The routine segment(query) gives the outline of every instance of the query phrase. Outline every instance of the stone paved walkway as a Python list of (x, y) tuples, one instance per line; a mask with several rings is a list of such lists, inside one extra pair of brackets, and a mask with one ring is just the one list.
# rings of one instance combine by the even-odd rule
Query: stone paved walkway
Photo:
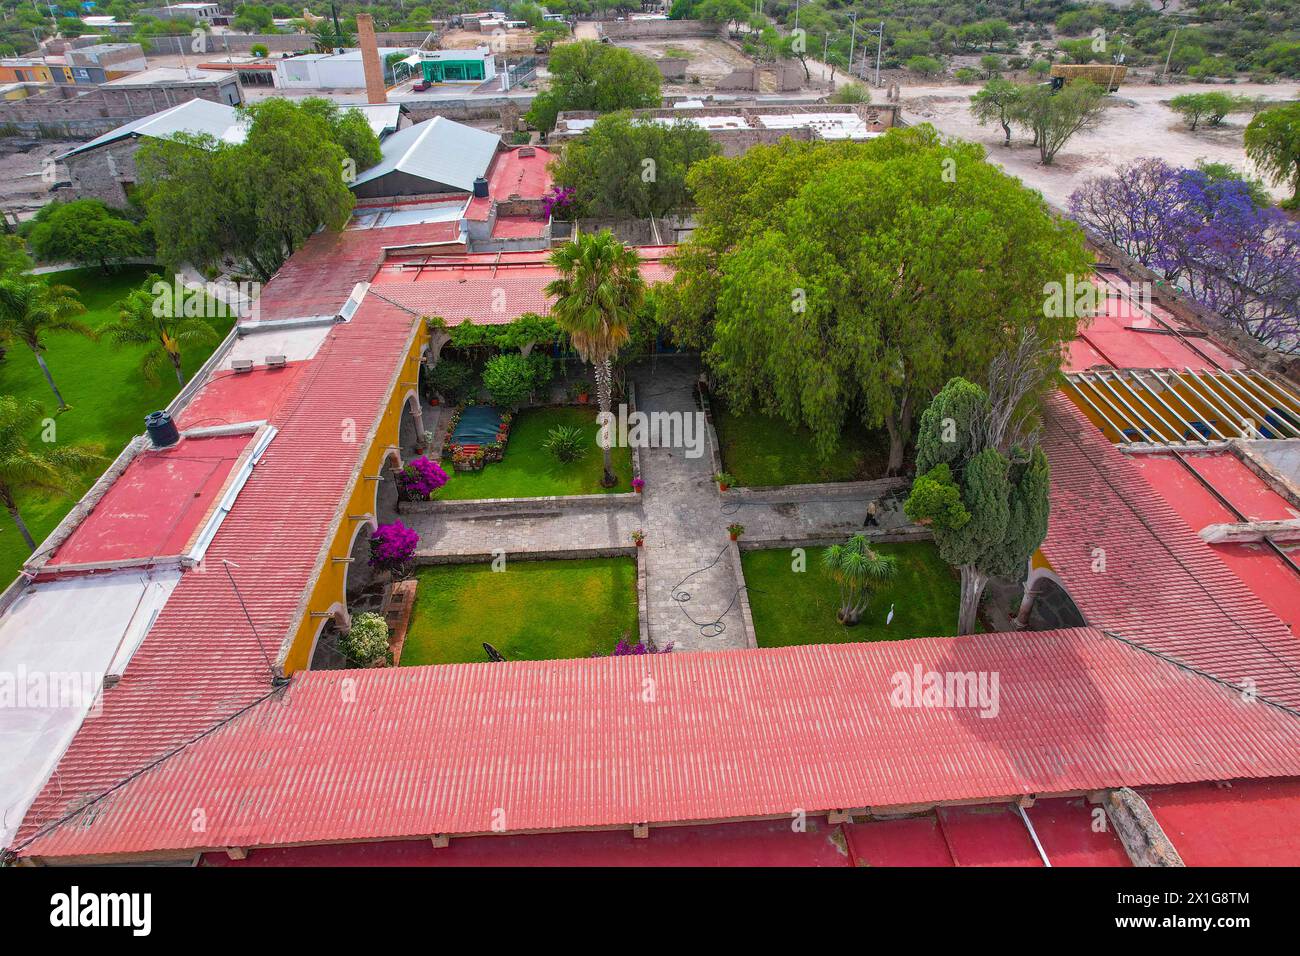
[[(650, 637), (661, 646), (671, 641), (677, 650), (713, 650), (748, 646), (737, 598), (738, 581), (728, 554), (727, 526), (734, 521), (744, 525), (749, 540), (791, 540), (850, 534), (861, 528), (866, 498), (775, 503), (724, 503), (712, 481), (710, 455), (689, 459), (683, 448), (641, 448), (640, 459), (646, 490), (638, 507), (569, 509), (540, 514), (512, 513), (509, 504), (479, 516), (412, 514), (402, 519), (421, 533), (421, 555), (484, 555), (501, 548), (509, 554), (628, 547), (632, 531), (641, 528), (646, 532), (647, 615)], [(639, 411), (696, 412), (693, 390), (700, 368), (693, 359), (660, 358), (654, 366), (642, 365), (633, 371)], [(904, 523), (900, 515), (888, 513), (881, 523), (888, 527)]]

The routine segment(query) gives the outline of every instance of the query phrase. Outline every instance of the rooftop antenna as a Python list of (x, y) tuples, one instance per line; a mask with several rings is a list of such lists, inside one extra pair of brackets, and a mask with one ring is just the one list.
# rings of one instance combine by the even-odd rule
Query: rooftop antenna
[(233, 576), (230, 569), (240, 566), (227, 559), (223, 558), (221, 562), (238, 601), (266, 662), (273, 686), (279, 686), (288, 682), (286, 678), (277, 676), (258, 632)]

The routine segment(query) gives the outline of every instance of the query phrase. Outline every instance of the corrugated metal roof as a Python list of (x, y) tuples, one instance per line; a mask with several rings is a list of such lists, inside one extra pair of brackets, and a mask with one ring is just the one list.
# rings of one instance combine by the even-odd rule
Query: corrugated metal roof
[(1285, 624), (1248, 591), (1217, 555), (1149, 484), (1131, 460), (1117, 450), (1059, 391), (1046, 400), (1043, 444), (1052, 467), (1050, 531), (1041, 549), (1089, 624), (1117, 631), (1152, 649), (1230, 682), (1250, 681), (1259, 693), (1300, 708), (1300, 646)]
[(130, 136), (168, 137), (178, 133), (209, 134), (219, 140), (235, 143), (243, 141), (246, 131), (234, 107), (204, 99), (194, 98), (178, 105), (130, 122), (77, 147), (57, 158), (62, 160)]
[[(1300, 774), (1300, 716), (1258, 701), (1094, 630), (1066, 631), (630, 657), (299, 673), (290, 687), (32, 843), (23, 853), (50, 857), (511, 831), (705, 820), (1091, 790), (1116, 786)], [(920, 672), (999, 674), (997, 715), (985, 718), (975, 708), (895, 706), (896, 676)], [(192, 826), (195, 807), (204, 808), (205, 829)]]
[(358, 175), (352, 185), (357, 186), (393, 172), (401, 172), (455, 189), (472, 190), (475, 179), (486, 175), (500, 142), (499, 136), (437, 116), (390, 135), (382, 145), (383, 159), (376, 165)]

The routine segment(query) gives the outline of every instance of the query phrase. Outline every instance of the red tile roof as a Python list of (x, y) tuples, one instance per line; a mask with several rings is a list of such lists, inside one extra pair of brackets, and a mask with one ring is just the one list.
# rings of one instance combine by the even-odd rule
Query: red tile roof
[[(618, 658), (301, 672), (287, 689), (117, 790), (90, 811), (36, 838), (24, 853), (52, 857), (493, 832), (494, 825), (512, 831), (809, 813), (838, 808), (981, 799), (1137, 785), (1300, 774), (1300, 718), (1094, 630), (1065, 631)], [(892, 676), (921, 670), (995, 672), (1000, 675), (999, 713), (987, 719), (965, 708), (900, 708), (891, 704)], [(193, 808), (204, 807), (206, 829), (192, 827)]]
[[(269, 418), (280, 430), (247, 482), (206, 553), (206, 570), (185, 573), (116, 686), (105, 692), (102, 716), (84, 723), (25, 820), (19, 840), (87, 796), (99, 794), (262, 698), (271, 690), (270, 669), (282, 639), (296, 623), (304, 590), (313, 582), (315, 559), (332, 531), (336, 512), (352, 484), (365, 443), (344, 440), (343, 420), (352, 419), (364, 435), (383, 411), (415, 325), (412, 315), (369, 297), (350, 322), (333, 327), (314, 359), (293, 378)], [(239, 567), (231, 569), (257, 630), (252, 632), (221, 562), (227, 558)]]
[[(549, 313), (550, 301), (542, 290), (558, 273), (550, 266), (547, 252), (485, 253), (466, 255), (432, 256), (404, 265), (389, 262), (372, 280), (379, 292), (392, 301), (426, 315), (442, 317), (450, 326), (466, 321), (481, 325), (508, 324), (529, 311), (543, 316)], [(649, 284), (669, 280), (673, 272), (664, 260), (673, 247), (637, 247), (642, 260), (641, 274)]]
[(1229, 682), (1252, 681), (1260, 694), (1295, 708), (1300, 706), (1300, 644), (1281, 620), (1253, 595), (1142, 476), (1135, 464), (1119, 451), (1061, 393), (1053, 393), (1045, 403), (1043, 444), (1052, 466), (1050, 532), (1041, 549), (1087, 621)]

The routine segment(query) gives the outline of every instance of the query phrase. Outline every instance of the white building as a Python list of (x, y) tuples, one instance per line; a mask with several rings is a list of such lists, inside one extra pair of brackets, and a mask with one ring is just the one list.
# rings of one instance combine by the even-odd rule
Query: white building
[[(361, 50), (347, 50), (341, 53), (327, 54), (307, 54), (276, 60), (276, 86), (283, 89), (364, 89), (366, 85)], [(393, 81), (392, 68), (387, 61), (392, 54), (412, 55), (415, 51), (414, 47), (401, 48), (380, 48), (378, 52), (384, 68), (386, 84)]]

